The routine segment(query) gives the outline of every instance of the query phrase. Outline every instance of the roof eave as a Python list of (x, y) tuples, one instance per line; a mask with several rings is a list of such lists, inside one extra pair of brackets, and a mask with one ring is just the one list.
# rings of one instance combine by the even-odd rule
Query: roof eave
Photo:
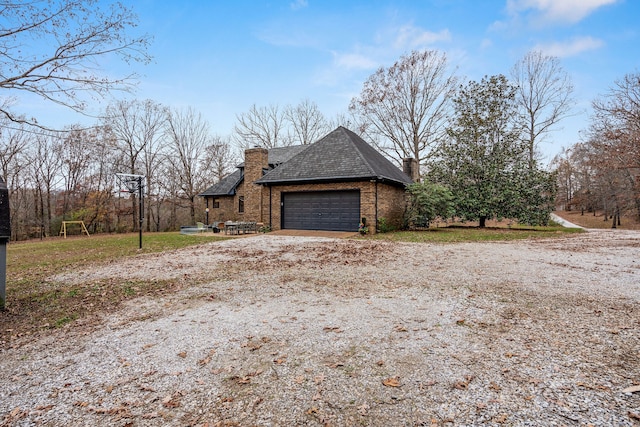
[(405, 187), (411, 183), (402, 182), (385, 177), (379, 176), (344, 176), (340, 177), (299, 178), (272, 180), (266, 181), (261, 179), (254, 183), (266, 186), (283, 185), (295, 185), (299, 184), (322, 183), (350, 182), (365, 181), (374, 181), (404, 187)]

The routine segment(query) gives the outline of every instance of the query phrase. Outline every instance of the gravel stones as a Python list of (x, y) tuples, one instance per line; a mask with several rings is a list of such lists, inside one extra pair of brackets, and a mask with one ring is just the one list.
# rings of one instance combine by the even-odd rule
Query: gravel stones
[(566, 238), (503, 243), (417, 244), (359, 240), (260, 235), (131, 259), (122, 264), (97, 267), (87, 274), (65, 273), (50, 280), (82, 280), (112, 277), (124, 280), (136, 277), (183, 278), (183, 290), (164, 299), (139, 299), (117, 313), (105, 313), (102, 325), (88, 330), (77, 324), (14, 348), (3, 349), (0, 355), (0, 420), (6, 425), (212, 426), (217, 425), (411, 425), (415, 426), (472, 425), (551, 426), (555, 425), (634, 426), (640, 422), (640, 393), (621, 391), (640, 382), (640, 233), (596, 231)]

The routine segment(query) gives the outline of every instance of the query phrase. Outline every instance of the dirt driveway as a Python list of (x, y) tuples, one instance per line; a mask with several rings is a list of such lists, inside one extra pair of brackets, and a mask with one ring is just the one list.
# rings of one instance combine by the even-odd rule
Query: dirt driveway
[(566, 238), (509, 243), (408, 244), (363, 240), (266, 235), (202, 245), (173, 252), (146, 256), (81, 273), (71, 272), (51, 279), (68, 282), (110, 277), (125, 280), (138, 278), (180, 279), (184, 289), (166, 299), (138, 299), (91, 330), (77, 325), (0, 354), (0, 421), (3, 425), (224, 426), (352, 426), (442, 426), (446, 425), (545, 426), (640, 426), (640, 393), (622, 391), (640, 383), (640, 233), (620, 231), (597, 231)]

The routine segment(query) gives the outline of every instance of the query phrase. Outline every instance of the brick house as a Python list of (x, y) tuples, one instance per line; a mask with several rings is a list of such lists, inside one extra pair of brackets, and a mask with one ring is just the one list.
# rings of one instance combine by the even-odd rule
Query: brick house
[(313, 144), (270, 149), (252, 148), (245, 151), (245, 160), (236, 171), (199, 195), (205, 197), (211, 218), (217, 221), (233, 220), (261, 222), (275, 230), (290, 229), (357, 231), (361, 218), (365, 218), (370, 231), (374, 233), (379, 219), (385, 217), (386, 223), (401, 226), (406, 204), (405, 186), (414, 181), (411, 177), (416, 169), (414, 160), (405, 160), (402, 171), (357, 135), (343, 127), (339, 127)]

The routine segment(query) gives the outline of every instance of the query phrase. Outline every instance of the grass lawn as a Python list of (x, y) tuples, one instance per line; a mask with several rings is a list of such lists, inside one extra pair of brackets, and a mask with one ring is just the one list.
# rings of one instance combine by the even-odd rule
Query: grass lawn
[(581, 233), (585, 231), (578, 229), (570, 229), (555, 225), (544, 227), (535, 227), (516, 225), (510, 227), (504, 223), (496, 223), (491, 226), (484, 228), (480, 228), (473, 223), (465, 225), (456, 225), (445, 227), (434, 227), (420, 231), (402, 231), (387, 233), (378, 233), (371, 238), (386, 240), (425, 243), (452, 243), (461, 242), (504, 241), (558, 237), (573, 233)]
[[(584, 212), (584, 214), (579, 211), (555, 211), (554, 213), (563, 218), (573, 223), (587, 228), (602, 229), (612, 229), (612, 219), (604, 217), (603, 213), (599, 211), (594, 214), (593, 212)], [(621, 221), (619, 226), (616, 224), (617, 229), (640, 230), (640, 221), (637, 215), (631, 213), (626, 215), (622, 216)]]
[(143, 238), (143, 248), (139, 250), (139, 235), (133, 234), (78, 236), (65, 239), (57, 238), (10, 243), (7, 248), (7, 259), (6, 310), (0, 313), (0, 345), (5, 345), (14, 337), (63, 326), (75, 320), (105, 310), (112, 310), (124, 301), (138, 296), (153, 294), (160, 295), (175, 288), (176, 283), (152, 281), (142, 281), (122, 283), (101, 281), (73, 285), (55, 284), (48, 282), (47, 278), (53, 275), (75, 270), (86, 270), (99, 265), (142, 254), (166, 251), (223, 239), (219, 234), (207, 233), (196, 235), (183, 235), (176, 233), (144, 233)]

